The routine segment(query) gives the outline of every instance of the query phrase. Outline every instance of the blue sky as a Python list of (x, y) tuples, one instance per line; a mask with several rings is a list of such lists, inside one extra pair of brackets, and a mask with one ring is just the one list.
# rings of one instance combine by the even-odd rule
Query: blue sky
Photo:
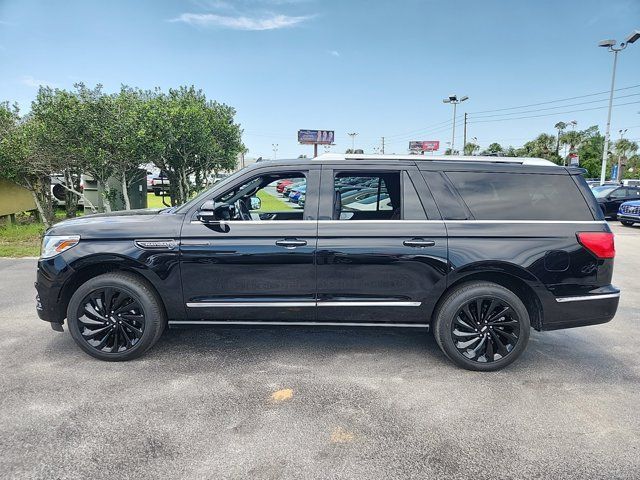
[[(613, 55), (595, 45), (605, 37), (621, 40), (640, 25), (640, 0), (567, 0), (337, 1), (329, 0), (65, 1), (0, 0), (0, 100), (17, 101), (26, 112), (40, 83), (70, 89), (74, 82), (102, 83), (107, 91), (116, 91), (121, 83), (146, 88), (193, 84), (205, 91), (208, 97), (236, 107), (250, 156), (272, 157), (272, 143), (278, 143), (278, 158), (311, 154), (312, 147), (297, 145), (296, 133), (301, 127), (336, 130), (336, 152), (351, 147), (347, 132), (358, 132), (356, 145), (370, 153), (387, 136), (387, 153), (405, 153), (410, 140), (440, 140), (443, 148), (451, 136), (451, 106), (441, 102), (450, 92), (471, 97), (458, 110), (470, 112), (468, 134), (484, 146), (493, 141), (518, 146), (542, 131), (552, 133), (555, 122), (576, 120), (580, 129), (596, 124), (604, 128), (606, 109), (561, 113), (567, 111), (606, 106), (607, 94), (501, 112), (480, 112), (602, 92), (609, 88)], [(640, 40), (620, 54), (616, 87), (640, 85)], [(640, 102), (613, 110), (612, 133), (628, 127), (627, 138), (640, 140)], [(640, 87), (620, 91), (616, 104), (640, 101)], [(543, 117), (516, 120), (510, 118), (549, 114)], [(460, 127), (455, 142), (460, 149), (462, 139)], [(515, 115), (481, 117), (507, 113)]]

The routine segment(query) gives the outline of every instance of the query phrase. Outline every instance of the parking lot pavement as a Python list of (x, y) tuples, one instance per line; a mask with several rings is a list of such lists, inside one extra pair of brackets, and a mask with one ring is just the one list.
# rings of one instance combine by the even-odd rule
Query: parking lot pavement
[(34, 260), (0, 260), (0, 478), (239, 478), (264, 479), (341, 478), (391, 479), (396, 478), (640, 478), (640, 288), (640, 227), (625, 228), (613, 222), (617, 246), (615, 283), (624, 289), (618, 314), (610, 324), (556, 332), (533, 333), (528, 349), (518, 362), (500, 373), (475, 373), (458, 369), (445, 359), (430, 335), (407, 329), (291, 328), (217, 328), (168, 331), (146, 357), (129, 363), (107, 363), (92, 359), (76, 348), (68, 332), (57, 334), (35, 316), (33, 296)]

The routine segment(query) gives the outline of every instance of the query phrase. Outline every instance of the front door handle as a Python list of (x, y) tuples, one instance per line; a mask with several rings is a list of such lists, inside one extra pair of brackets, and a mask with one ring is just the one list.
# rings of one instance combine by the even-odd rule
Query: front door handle
[(426, 240), (418, 238), (414, 238), (414, 239), (403, 241), (403, 245), (410, 247), (422, 248), (434, 246), (436, 242), (432, 240)]
[(282, 240), (278, 240), (274, 243), (278, 246), (284, 247), (289, 249), (293, 249), (293, 248), (305, 246), (307, 245), (307, 241), (303, 240), (293, 239), (284, 239)]

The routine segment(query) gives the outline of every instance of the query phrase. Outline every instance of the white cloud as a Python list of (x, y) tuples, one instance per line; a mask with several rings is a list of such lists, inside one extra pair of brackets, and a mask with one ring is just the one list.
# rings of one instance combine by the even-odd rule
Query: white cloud
[(335, 50), (332, 50), (327, 52), (332, 56), (336, 57), (340, 57), (340, 53), (339, 52)]
[(182, 22), (190, 25), (218, 27), (240, 30), (257, 31), (281, 29), (294, 26), (311, 18), (311, 16), (300, 16), (272, 15), (268, 17), (258, 18), (254, 18), (243, 16), (228, 16), (213, 14), (204, 14), (184, 13), (170, 21), (175, 22)]
[(49, 82), (45, 80), (37, 79), (30, 75), (26, 75), (21, 78), (21, 83), (29, 87), (35, 88), (39, 88), (39, 86), (43, 85), (45, 86), (56, 87), (56, 84)]

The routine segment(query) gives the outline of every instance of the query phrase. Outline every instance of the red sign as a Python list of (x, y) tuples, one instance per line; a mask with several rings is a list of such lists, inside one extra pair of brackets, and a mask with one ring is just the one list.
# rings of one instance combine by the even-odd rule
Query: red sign
[(409, 150), (412, 151), (429, 152), (433, 152), (439, 150), (439, 141), (410, 141), (409, 146)]

